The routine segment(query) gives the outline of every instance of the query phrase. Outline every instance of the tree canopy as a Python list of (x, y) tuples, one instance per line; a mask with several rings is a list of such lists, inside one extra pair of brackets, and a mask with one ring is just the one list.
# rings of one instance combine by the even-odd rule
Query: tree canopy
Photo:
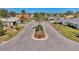
[(75, 13), (72, 11), (69, 11), (65, 12), (65, 15), (73, 15)]
[(15, 17), (16, 16), (16, 12), (15, 11), (11, 11), (9, 14), (10, 16)]
[(45, 13), (39, 12), (41, 13), (36, 12), (34, 15), (35, 20), (40, 21), (38, 22), (45, 20), (46, 20), (47, 16)]
[(21, 13), (24, 14), (27, 12), (25, 10), (21, 10)]
[(8, 17), (8, 10), (4, 9), (0, 9), (0, 17)]

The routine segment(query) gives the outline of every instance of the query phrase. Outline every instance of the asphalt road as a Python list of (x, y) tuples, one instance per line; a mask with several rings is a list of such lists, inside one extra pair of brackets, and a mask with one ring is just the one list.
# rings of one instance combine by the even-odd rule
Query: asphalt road
[(33, 21), (32, 20), (31, 24), (30, 24), (24, 28), (25, 29), (13, 38), (9, 40), (9, 41), (5, 43), (0, 45), (0, 51), (78, 51), (79, 49), (79, 43), (78, 43), (66, 38), (63, 36), (57, 31), (47, 22), (43, 22), (42, 24), (45, 28), (47, 32), (48, 36), (48, 39), (47, 40), (43, 40), (39, 41), (35, 40), (32, 39), (33, 27), (37, 25), (37, 23)]

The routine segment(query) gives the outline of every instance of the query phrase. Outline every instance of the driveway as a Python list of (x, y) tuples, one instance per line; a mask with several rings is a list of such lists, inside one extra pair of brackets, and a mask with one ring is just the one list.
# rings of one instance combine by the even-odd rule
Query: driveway
[(11, 39), (7, 42), (5, 44), (1, 44), (0, 46), (0, 50), (3, 51), (74, 51), (79, 50), (79, 43), (77, 43), (71, 40), (66, 38), (63, 36), (58, 32), (47, 22), (43, 22), (42, 24), (45, 28), (47, 32), (48, 36), (48, 39), (47, 40), (43, 40), (39, 41), (35, 40), (32, 39), (33, 27), (37, 25), (37, 23), (33, 21), (32, 20), (31, 24), (30, 24), (24, 28), (24, 30), (18, 34), (18, 35)]

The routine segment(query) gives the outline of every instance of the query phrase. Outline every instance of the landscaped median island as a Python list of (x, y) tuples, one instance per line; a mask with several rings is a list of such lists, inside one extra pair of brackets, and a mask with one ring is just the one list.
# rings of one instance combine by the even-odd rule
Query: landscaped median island
[(79, 30), (71, 27), (67, 26), (57, 23), (51, 23), (51, 25), (63, 35), (68, 38), (74, 41), (79, 42), (79, 36), (78, 38), (79, 34)]
[(37, 40), (44, 40), (48, 38), (47, 34), (45, 30), (42, 25), (36, 25), (38, 26), (34, 27), (34, 31), (32, 37), (32, 39)]

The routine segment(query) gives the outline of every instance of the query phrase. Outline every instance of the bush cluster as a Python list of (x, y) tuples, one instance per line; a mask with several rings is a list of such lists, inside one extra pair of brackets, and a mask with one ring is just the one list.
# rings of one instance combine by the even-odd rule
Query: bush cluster
[(36, 31), (43, 31), (43, 29), (42, 25), (36, 25), (38, 26), (34, 28), (36, 28)]

